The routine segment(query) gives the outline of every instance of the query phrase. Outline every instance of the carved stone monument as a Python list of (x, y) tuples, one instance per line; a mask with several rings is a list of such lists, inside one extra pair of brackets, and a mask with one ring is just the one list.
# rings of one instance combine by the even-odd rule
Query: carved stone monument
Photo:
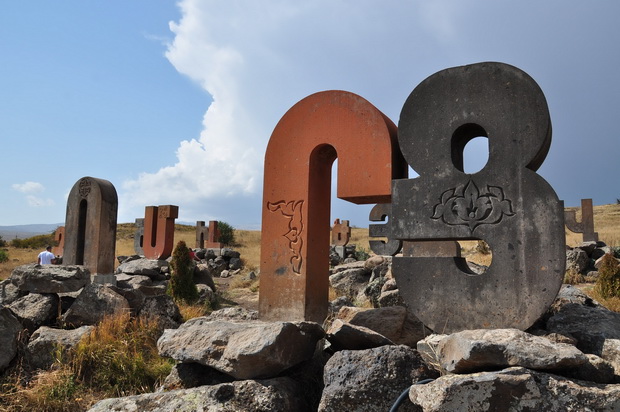
[(329, 246), (331, 180), (331, 165), (338, 158), (338, 197), (358, 204), (391, 202), (390, 181), (394, 178), (407, 177), (407, 170), (397, 145), (395, 125), (377, 109), (362, 97), (343, 91), (325, 91), (308, 96), (293, 106), (279, 121), (269, 141), (265, 157), (261, 252), (261, 282), (259, 300), (259, 316), (267, 320), (310, 320), (322, 322), (327, 314), (329, 263), (327, 253)]
[(333, 226), (332, 231), (332, 244), (336, 246), (346, 246), (350, 240), (351, 230), (349, 223), (349, 220), (343, 220), (341, 224), (340, 219), (336, 219)]
[(570, 210), (564, 211), (565, 221), (566, 227), (571, 231), (575, 233), (582, 233), (582, 238), (583, 242), (587, 242), (591, 241), (598, 242), (598, 233), (594, 231), (594, 219), (592, 199), (581, 199), (581, 216), (582, 214), (581, 222), (576, 221), (576, 210)]
[(196, 224), (196, 234), (195, 247), (201, 249), (205, 248), (205, 242), (208, 238), (209, 234), (209, 227), (205, 226), (205, 222), (203, 221), (197, 221)]
[(142, 247), (144, 252), (144, 256), (149, 259), (166, 259), (171, 255), (174, 245), (174, 224), (175, 220), (178, 216), (178, 206), (172, 205), (148, 206), (145, 208), (144, 229), (144, 238)]
[(209, 221), (209, 226), (205, 227), (205, 221), (196, 221), (196, 248), (211, 248), (220, 249), (224, 246), (219, 241), (220, 235), (220, 231), (218, 227), (218, 221)]
[(134, 250), (136, 254), (140, 256), (144, 256), (143, 246), (144, 240), (144, 218), (136, 218), (135, 220), (136, 230), (134, 236)]
[(55, 256), (63, 256), (64, 251), (65, 235), (65, 226), (61, 226), (56, 229), (54, 238), (57, 243), (57, 246), (53, 247), (52, 252)]
[[(370, 224), (369, 227), (369, 247), (376, 255), (394, 256), (401, 251), (403, 243), (402, 241), (393, 239), (379, 240), (371, 238), (387, 237), (390, 235), (389, 230), (389, 220), (387, 224)], [(373, 222), (383, 222), (387, 219), (391, 219), (391, 204), (387, 203), (375, 205), (371, 210), (369, 216), (369, 220)]]
[[(471, 271), (463, 259), (456, 257), (394, 257), (393, 272), (401, 295), (409, 307), (422, 322), (437, 333), (448, 333), (464, 329), (489, 328), (528, 328), (541, 316), (555, 298), (563, 279), (565, 258), (563, 205), (552, 188), (536, 171), (545, 159), (551, 143), (551, 124), (545, 98), (539, 87), (531, 77), (515, 67), (499, 63), (482, 63), (443, 70), (429, 77), (416, 87), (407, 99), (400, 116), (398, 137), (401, 149), (410, 166), (419, 174), (419, 178), (394, 180), (392, 187), (392, 219), (389, 225), (390, 238), (406, 241), (485, 239), (493, 252), (493, 261), (484, 274), (478, 275)], [(475, 174), (463, 173), (463, 148), (476, 136), (486, 136), (489, 141), (489, 159), (484, 168)]]
[(109, 181), (90, 177), (84, 177), (75, 183), (68, 196), (65, 226), (65, 236), (63, 265), (83, 265), (89, 269), (95, 283), (115, 283), (114, 268), (117, 216), (118, 200), (115, 188)]

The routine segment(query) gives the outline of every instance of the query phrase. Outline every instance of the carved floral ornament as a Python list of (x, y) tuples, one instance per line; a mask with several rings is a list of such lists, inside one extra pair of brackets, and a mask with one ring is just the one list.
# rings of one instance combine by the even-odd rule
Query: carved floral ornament
[(289, 220), (288, 226), (289, 230), (283, 235), (289, 242), (289, 248), (292, 254), (290, 261), (294, 273), (300, 274), (303, 258), (301, 254), (301, 250), (303, 245), (303, 240), (302, 236), (303, 228), (302, 216), (303, 200), (291, 201), (287, 202), (283, 200), (276, 202), (268, 202), (267, 205), (268, 209), (272, 212), (278, 211)]
[(85, 198), (90, 194), (91, 190), (91, 181), (87, 178), (82, 178), (79, 182), (79, 187), (78, 192), (81, 197)]
[(469, 226), (472, 235), (476, 227), (485, 224), (496, 224), (500, 222), (504, 215), (509, 216), (513, 216), (512, 203), (509, 199), (505, 199), (504, 191), (501, 187), (486, 185), (480, 191), (474, 181), (470, 180), (467, 184), (458, 186), (442, 193), (439, 203), (434, 206), (433, 219), (440, 219), (445, 223), (452, 226), (459, 225)]

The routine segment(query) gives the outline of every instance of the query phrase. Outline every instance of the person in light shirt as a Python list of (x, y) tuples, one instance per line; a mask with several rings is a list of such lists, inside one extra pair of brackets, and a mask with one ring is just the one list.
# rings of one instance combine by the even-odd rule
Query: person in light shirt
[(51, 253), (52, 247), (48, 245), (45, 251), (41, 252), (38, 256), (38, 258), (37, 263), (41, 265), (52, 264), (55, 257), (53, 253)]

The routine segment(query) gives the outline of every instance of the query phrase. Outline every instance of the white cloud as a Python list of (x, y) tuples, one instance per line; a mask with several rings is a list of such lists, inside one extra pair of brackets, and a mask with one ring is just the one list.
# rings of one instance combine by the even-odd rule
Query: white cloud
[(25, 194), (38, 193), (42, 192), (46, 189), (44, 187), (41, 183), (28, 181), (26, 182), (21, 184), (17, 184), (17, 183), (12, 185), (12, 188), (17, 191)]

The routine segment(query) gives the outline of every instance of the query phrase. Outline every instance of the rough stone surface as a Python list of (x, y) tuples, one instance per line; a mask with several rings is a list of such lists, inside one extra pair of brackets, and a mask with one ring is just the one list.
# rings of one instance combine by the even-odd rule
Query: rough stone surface
[(340, 295), (347, 296), (352, 299), (356, 299), (360, 293), (363, 293), (369, 281), (371, 274), (370, 270), (363, 268), (353, 269), (342, 271), (330, 276), (329, 279), (330, 284)]
[(406, 306), (402, 298), (398, 289), (392, 289), (394, 290), (389, 290), (382, 292), (378, 299), (378, 303), (380, 307), (398, 306)]
[(620, 339), (620, 314), (608, 310), (602, 307), (596, 306), (588, 306), (575, 303), (566, 303), (552, 316), (547, 321), (547, 331), (554, 332), (574, 337), (577, 341), (576, 347), (585, 353), (591, 353), (602, 357), (604, 342), (608, 339)]
[(150, 286), (154, 283), (150, 277), (143, 275), (132, 275), (125, 273), (121, 273), (116, 276), (117, 284), (119, 287), (126, 288), (137, 288), (141, 286)]
[(318, 340), (324, 336), (324, 332), (320, 325), (310, 322), (245, 322), (237, 323), (222, 321), (207, 321), (204, 317), (191, 319), (175, 330), (167, 329), (158, 341), (159, 354), (184, 362), (194, 362), (213, 367), (238, 379), (248, 379), (277, 376), (282, 371), (312, 357)]
[(346, 323), (339, 319), (336, 319), (329, 328), (326, 334), (326, 338), (331, 344), (333, 349), (338, 350), (348, 349), (351, 350), (358, 350), (367, 349), (387, 345), (394, 345), (394, 343), (382, 335), (362, 326), (353, 325)]
[(165, 390), (167, 391), (179, 389), (187, 389), (207, 385), (214, 385), (227, 382), (231, 382), (235, 379), (229, 375), (220, 372), (213, 368), (196, 363), (179, 363), (174, 366), (169, 374), (164, 381), (160, 390)]
[(183, 320), (178, 307), (170, 295), (159, 295), (146, 298), (143, 305), (138, 314), (143, 317), (154, 319), (158, 321), (162, 329), (177, 329)]
[(384, 336), (397, 344), (402, 344), (414, 347), (419, 340), (432, 333), (418, 320), (402, 306), (392, 306), (373, 309), (368, 309), (349, 307), (343, 307), (338, 313), (337, 318), (354, 325), (362, 326), (370, 329)]
[(0, 307), (0, 332), (0, 349), (0, 373), (8, 366), (15, 356), (17, 352), (17, 344), (18, 336), (23, 328), (21, 324), (8, 308)]
[(208, 321), (249, 321), (258, 320), (258, 312), (254, 310), (249, 310), (239, 306), (235, 306), (216, 310), (204, 318)]
[(588, 254), (583, 250), (579, 248), (574, 248), (566, 251), (566, 259), (567, 263), (566, 268), (568, 270), (573, 270), (579, 273), (585, 274), (587, 267), (588, 269), (589, 259)]
[(28, 348), (30, 365), (35, 368), (45, 369), (50, 367), (54, 360), (54, 353), (60, 348), (63, 354), (67, 353), (70, 349), (76, 346), (85, 335), (91, 332), (95, 328), (92, 326), (83, 326), (79, 328), (71, 330), (66, 330), (47, 327), (43, 326), (35, 331), (30, 338), (27, 348)]
[(107, 287), (99, 284), (88, 284), (83, 290), (68, 310), (63, 316), (63, 321), (65, 324), (77, 327), (85, 325), (94, 325), (101, 321), (104, 316), (124, 312), (129, 312), (130, 308), (129, 304), (125, 298)]
[(231, 412), (281, 412), (304, 411), (304, 406), (299, 403), (299, 389), (290, 378), (278, 378), (258, 381), (247, 380), (173, 391), (131, 396), (123, 398), (114, 398), (101, 401), (94, 405), (89, 411), (94, 412), (127, 411), (157, 411), (161, 412), (204, 411)]
[(615, 372), (614, 373), (618, 376), (620, 382), (620, 339), (606, 339), (603, 345), (601, 357), (608, 361), (609, 361)]
[(12, 283), (18, 287), (20, 291), (27, 291), (33, 293), (59, 293), (78, 291), (90, 282), (90, 272), (83, 266), (74, 265), (70, 266), (28, 264), (16, 267), (13, 271), (10, 278)]
[(519, 367), (513, 367), (501, 371), (477, 373), (468, 375), (445, 375), (426, 385), (412, 385), (408, 396), (412, 403), (421, 407), (426, 412), (481, 411), (537, 411), (554, 412), (577, 411), (605, 411), (610, 412), (620, 410), (620, 385), (610, 385), (592, 384), (580, 381), (574, 381), (554, 375), (533, 371)]
[(216, 286), (213, 279), (210, 268), (208, 264), (202, 264), (200, 263), (195, 266), (194, 273), (194, 282), (197, 284), (204, 284), (210, 287), (214, 291), (216, 290)]
[(150, 259), (142, 258), (142, 259), (127, 261), (123, 263), (117, 268), (116, 273), (124, 273), (132, 275), (140, 275), (147, 276), (152, 279), (159, 280), (162, 275), (162, 268), (167, 267), (169, 263), (165, 260), (157, 259)]
[[(324, 374), (324, 380), (325, 386), (318, 410), (324, 412), (380, 412), (388, 411), (403, 390), (410, 386), (414, 381), (437, 376), (424, 363), (417, 351), (406, 346), (386, 346), (365, 350), (345, 350), (335, 353), (325, 365)], [(411, 405), (402, 404), (398, 412), (413, 411), (419, 411)]]
[(20, 291), (18, 287), (12, 283), (10, 279), (6, 279), (0, 282), (0, 305), (8, 305), (14, 301), (28, 293), (28, 292), (24, 291)]
[(32, 332), (41, 326), (46, 325), (53, 321), (58, 316), (59, 304), (59, 297), (55, 294), (47, 294), (31, 293), (16, 300), (9, 305), (9, 309), (15, 314), (25, 328)]
[(122, 296), (126, 299), (130, 307), (130, 313), (134, 316), (138, 314), (142, 307), (146, 299), (146, 295), (139, 289), (118, 287), (118, 286), (107, 285), (110, 289)]
[(560, 370), (574, 368), (587, 363), (587, 357), (573, 345), (553, 343), (547, 339), (529, 334), (516, 329), (480, 329), (478, 330), (468, 330), (452, 334), (440, 342), (437, 348), (441, 365), (446, 371), (454, 373), (468, 373), (503, 368), (510, 366), (522, 366), (530, 369), (543, 370)]

